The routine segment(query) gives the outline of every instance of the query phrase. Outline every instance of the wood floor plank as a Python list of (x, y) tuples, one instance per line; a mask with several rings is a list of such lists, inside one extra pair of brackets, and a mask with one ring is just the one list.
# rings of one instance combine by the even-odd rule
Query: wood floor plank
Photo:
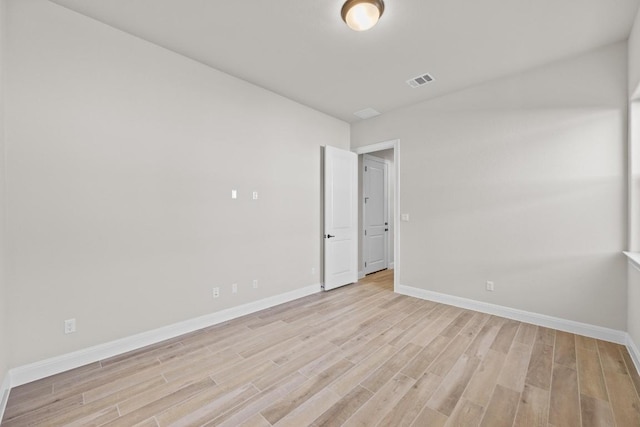
[[(525, 381), (528, 384), (549, 391), (551, 386), (551, 381), (553, 362), (553, 345), (546, 344), (544, 337), (539, 335), (533, 347), (531, 356)], [(540, 333), (541, 328), (539, 328)]]
[(627, 376), (614, 371), (605, 371), (604, 374), (606, 383), (609, 393), (610, 403), (614, 413), (614, 418), (618, 426), (640, 426), (640, 403), (630, 378)]
[(560, 426), (572, 427), (581, 425), (581, 416), (579, 396), (577, 372), (574, 370), (562, 365), (555, 365), (553, 369), (553, 376), (551, 389), (550, 402), (549, 423)]
[(276, 423), (287, 415), (296, 408), (318, 393), (354, 366), (353, 363), (345, 359), (341, 359), (316, 376), (308, 380), (299, 387), (279, 400), (273, 403), (261, 411), (264, 418), (272, 424)]
[(413, 427), (423, 427), (427, 426), (432, 427), (444, 427), (448, 419), (446, 416), (430, 408), (425, 406), (424, 408), (415, 420), (411, 425)]
[(456, 336), (429, 367), (428, 372), (444, 377), (446, 375), (469, 345), (471, 341), (470, 337), (460, 335)]
[(620, 346), (616, 344), (597, 340), (597, 345), (603, 370), (605, 373), (615, 373), (623, 375), (627, 374), (626, 364), (620, 350)]
[(402, 373), (412, 378), (417, 379), (423, 375), (431, 364), (444, 350), (451, 340), (450, 338), (442, 336), (436, 336), (434, 340), (427, 345), (403, 368)]
[(327, 388), (316, 395), (295, 409), (274, 425), (278, 427), (294, 427), (307, 426), (309, 425), (332, 406), (339, 401), (341, 397), (334, 392)]
[(362, 386), (375, 393), (385, 384), (393, 378), (396, 374), (402, 370), (405, 366), (421, 349), (419, 346), (409, 343), (379, 367), (361, 383)]
[(578, 374), (580, 379), (579, 383), (580, 393), (591, 397), (605, 401), (609, 401), (599, 355), (597, 349), (591, 350), (579, 345), (576, 349)]
[(433, 394), (442, 381), (442, 377), (431, 374), (423, 374), (397, 403), (394, 408), (377, 424), (381, 426), (393, 426), (397, 427), (408, 426), (413, 422), (422, 410), (425, 404)]
[(522, 393), (516, 416), (514, 423), (514, 427), (523, 427), (527, 426), (536, 427), (543, 427), (547, 425), (549, 410), (549, 398), (550, 392), (530, 385), (525, 385), (524, 389)]
[(611, 406), (606, 402), (583, 394), (581, 397), (582, 426), (587, 427), (614, 427), (615, 423), (611, 409)]
[(120, 408), (120, 404), (118, 408), (123, 415), (115, 420), (104, 425), (107, 427), (114, 427), (118, 426), (125, 427), (130, 426), (143, 421), (160, 413), (208, 388), (215, 387), (215, 383), (210, 379), (206, 379), (199, 382), (187, 385), (171, 393), (165, 395), (144, 405), (130, 411), (124, 413)]
[(356, 386), (351, 392), (342, 398), (323, 413), (310, 425), (313, 427), (318, 427), (341, 426), (367, 401), (373, 396), (373, 393), (361, 386)]
[(520, 393), (499, 385), (496, 385), (494, 392), (481, 422), (480, 426), (493, 427), (509, 427), (513, 424), (518, 404)]
[(261, 414), (258, 413), (252, 417), (238, 425), (237, 427), (271, 427), (271, 424), (266, 420), (264, 418)]
[(91, 413), (101, 412), (106, 409), (115, 408), (118, 403), (131, 398), (141, 393), (145, 393), (149, 390), (155, 389), (167, 383), (162, 377), (155, 377), (148, 380), (136, 383), (127, 388), (118, 390), (93, 402), (86, 402), (82, 405), (72, 409), (68, 409), (57, 414), (48, 417), (41, 423), (44, 425), (65, 425), (74, 423), (81, 419), (91, 419)]
[(179, 425), (183, 426), (192, 425), (201, 425), (238, 406), (260, 392), (251, 384), (245, 384), (236, 388), (228, 387), (222, 387), (212, 388), (204, 391), (187, 400), (175, 405), (156, 416), (160, 426), (172, 426)]
[(448, 325), (440, 334), (441, 335), (446, 337), (453, 338), (460, 333), (460, 331), (464, 328), (474, 315), (474, 313), (468, 310), (465, 310), (457, 316), (455, 320)]
[(491, 349), (504, 353), (508, 353), (519, 327), (519, 322), (511, 320), (507, 320), (502, 326), (499, 331), (492, 345), (491, 344)]
[(576, 369), (576, 358), (575, 335), (573, 334), (561, 331), (556, 331), (556, 338), (554, 356), (554, 363), (562, 365), (572, 369)]
[(636, 390), (636, 392), (640, 397), (640, 376), (638, 371), (635, 366), (633, 361), (627, 349), (622, 349), (621, 352), (627, 368), (627, 371), (629, 374)]
[(368, 358), (358, 364), (352, 369), (331, 385), (330, 388), (340, 396), (345, 396), (353, 389), (357, 387), (359, 383), (367, 378), (372, 372), (376, 370), (384, 363), (396, 354), (398, 350), (391, 346), (385, 346), (379, 351), (373, 354)]
[(296, 373), (276, 384), (251, 397), (239, 405), (219, 416), (213, 420), (203, 425), (203, 427), (221, 426), (230, 427), (235, 427), (259, 413), (272, 402), (280, 399), (299, 387), (307, 379), (303, 376)]
[(506, 358), (505, 362), (498, 379), (498, 384), (518, 392), (522, 392), (525, 383), (532, 350), (531, 346), (514, 341)]
[(402, 374), (398, 374), (386, 383), (352, 416), (344, 423), (344, 426), (354, 427), (358, 426), (367, 427), (375, 425), (392, 410), (396, 403), (414, 384), (415, 380)]
[(458, 403), (470, 380), (480, 363), (480, 359), (476, 357), (470, 357), (463, 353), (459, 358), (456, 363), (443, 380), (440, 386), (436, 392), (427, 403), (427, 406), (449, 417)]
[(520, 323), (518, 331), (515, 338), (515, 341), (526, 345), (532, 346), (535, 340), (537, 332), (537, 326), (531, 324), (525, 323)]
[(489, 351), (499, 332), (504, 322), (495, 318), (490, 318), (480, 330), (473, 338), (473, 340), (469, 346), (465, 351), (468, 355), (483, 359)]
[(463, 395), (463, 397), (483, 407), (487, 406), (490, 400), (506, 357), (504, 353), (498, 352), (493, 350), (489, 350), (485, 358), (480, 365), (468, 385)]
[(445, 427), (474, 427), (479, 426), (485, 409), (483, 407), (465, 399), (462, 399), (446, 422)]

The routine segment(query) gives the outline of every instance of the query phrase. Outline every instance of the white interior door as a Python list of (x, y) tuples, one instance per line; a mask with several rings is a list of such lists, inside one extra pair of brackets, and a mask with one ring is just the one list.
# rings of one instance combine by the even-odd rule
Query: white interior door
[(326, 146), (324, 150), (324, 283), (323, 287), (325, 291), (357, 281), (357, 234), (358, 227), (357, 216), (357, 154), (332, 147)]
[(381, 159), (365, 155), (363, 165), (363, 217), (364, 228), (363, 232), (364, 274), (368, 274), (388, 268), (388, 209), (387, 164)]

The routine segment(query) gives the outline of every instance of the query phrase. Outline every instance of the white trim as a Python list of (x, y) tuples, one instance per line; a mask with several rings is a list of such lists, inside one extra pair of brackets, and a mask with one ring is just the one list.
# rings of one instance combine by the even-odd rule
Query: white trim
[(394, 262), (389, 262), (389, 264), (388, 269), (393, 270), (394, 268)]
[(400, 217), (400, 171), (401, 165), (400, 160), (400, 140), (396, 139), (354, 148), (352, 151), (359, 155), (389, 149), (394, 149), (394, 173), (395, 183), (393, 207), (394, 207), (394, 265), (395, 269), (394, 278), (394, 292), (401, 286), (399, 281), (401, 264), (400, 245), (401, 238)]
[(206, 315), (113, 341), (19, 367), (10, 370), (10, 386), (14, 387), (40, 379), (75, 368), (134, 350), (204, 328), (249, 314), (316, 293), (321, 291), (320, 283), (278, 295)]
[(626, 251), (622, 254), (626, 255), (630, 264), (637, 269), (640, 270), (640, 253), (636, 252), (630, 252)]
[(626, 346), (632, 359), (635, 366), (637, 372), (640, 374), (640, 351), (629, 334), (627, 334), (627, 339)]
[(8, 400), (9, 394), (11, 387), (10, 373), (8, 371), (5, 375), (3, 380), (0, 386), (0, 422), (2, 421)]
[(365, 277), (364, 271), (359, 271), (358, 274), (358, 280), (359, 280)]
[(555, 317), (483, 302), (455, 296), (430, 291), (403, 285), (399, 285), (396, 292), (401, 294), (485, 313), (536, 325), (542, 326), (589, 337), (624, 345), (628, 343), (627, 333), (626, 332)]
[(372, 144), (354, 148), (352, 151), (359, 155), (361, 154), (365, 154), (373, 152), (386, 150), (389, 149), (394, 149), (396, 142), (399, 142), (399, 140), (391, 140)]

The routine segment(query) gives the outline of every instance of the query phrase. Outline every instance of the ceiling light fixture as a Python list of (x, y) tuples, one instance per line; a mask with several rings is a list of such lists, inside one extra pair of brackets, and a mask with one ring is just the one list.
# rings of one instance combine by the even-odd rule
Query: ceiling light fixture
[(350, 28), (356, 31), (364, 31), (373, 27), (382, 15), (384, 11), (384, 4), (383, 0), (347, 0), (342, 7), (341, 14), (343, 20)]

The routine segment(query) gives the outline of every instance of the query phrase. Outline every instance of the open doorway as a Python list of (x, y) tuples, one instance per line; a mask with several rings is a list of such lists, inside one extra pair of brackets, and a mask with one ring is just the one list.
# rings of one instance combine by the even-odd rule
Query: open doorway
[(390, 200), (391, 190), (389, 170), (393, 168), (393, 150), (389, 149), (371, 154), (364, 154), (359, 156), (359, 177), (361, 184), (359, 188), (360, 211), (361, 215), (359, 223), (359, 233), (361, 237), (361, 260), (362, 268), (359, 270), (364, 276), (387, 269), (393, 269), (393, 250), (390, 246), (392, 242), (392, 227), (390, 223)]
[[(378, 276), (388, 282), (392, 278), (394, 291), (399, 285), (400, 272), (399, 251), (400, 230), (399, 225), (399, 196), (400, 140), (392, 140), (375, 144), (359, 147), (353, 150), (359, 156), (359, 220), (359, 246), (358, 250), (359, 268), (359, 277), (363, 278), (368, 273), (373, 273), (364, 280), (368, 282), (376, 282)], [(385, 219), (381, 222), (379, 216), (372, 221), (367, 222), (365, 207), (365, 197), (371, 197), (370, 193), (365, 196), (365, 159), (382, 161), (387, 167), (386, 187), (387, 185), (386, 197), (387, 205)], [(366, 240), (365, 231), (379, 234), (368, 242)], [(387, 227), (386, 238), (379, 237), (383, 229)], [(372, 267), (368, 264), (372, 261), (377, 264)], [(369, 243), (373, 243), (373, 249)], [(384, 246), (379, 245), (382, 241)], [(374, 181), (381, 179), (377, 177)]]

